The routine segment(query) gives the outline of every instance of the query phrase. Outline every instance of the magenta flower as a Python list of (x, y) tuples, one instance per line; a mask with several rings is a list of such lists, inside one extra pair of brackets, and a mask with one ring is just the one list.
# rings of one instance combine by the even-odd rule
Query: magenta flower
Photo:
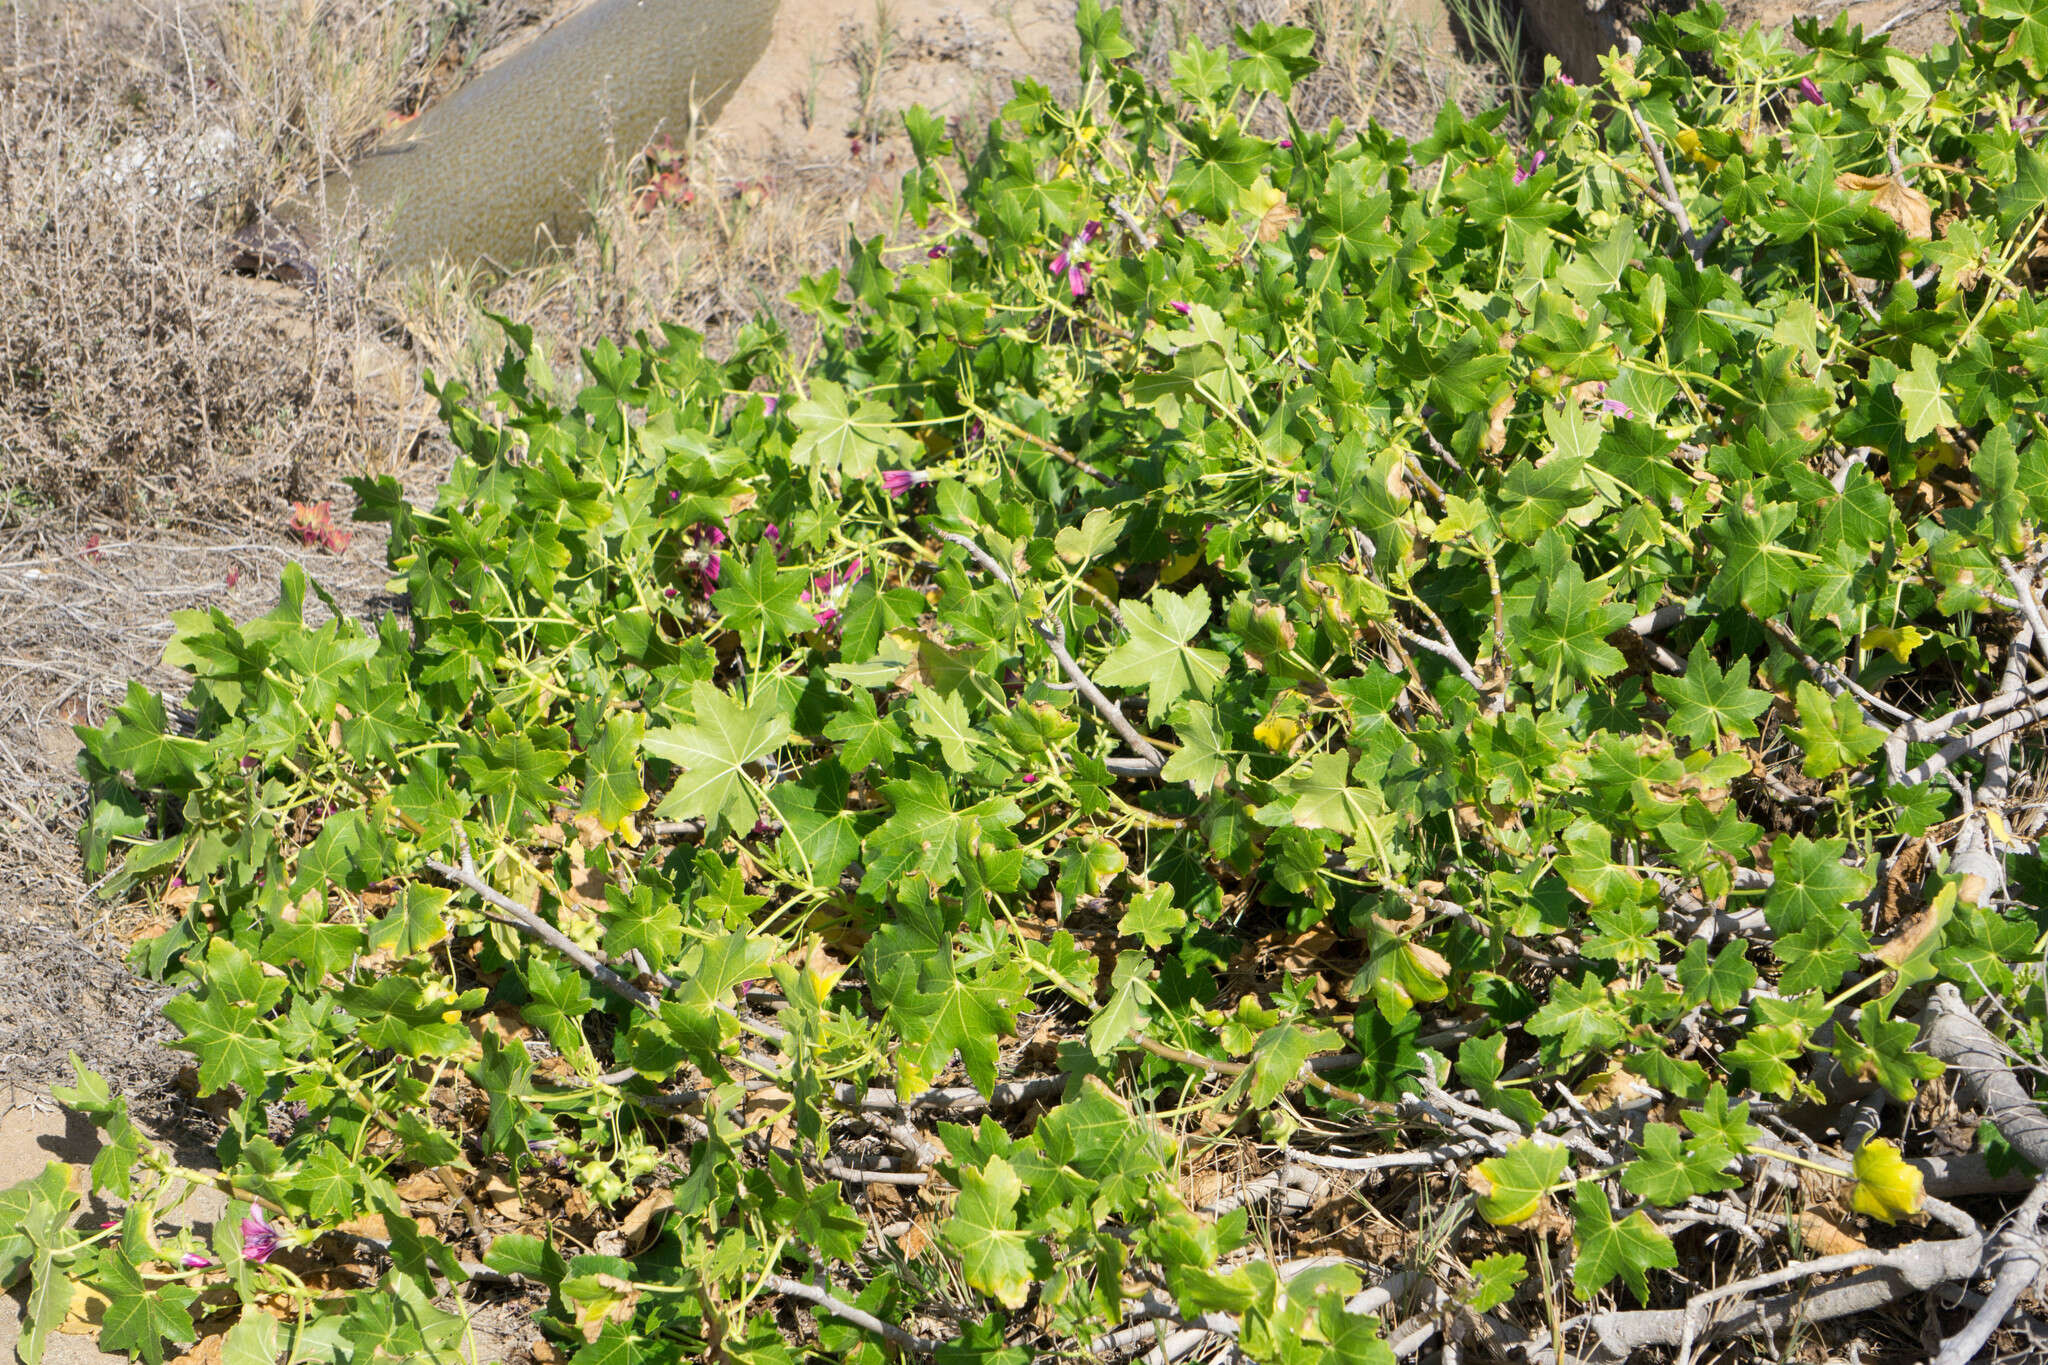
[(111, 1229), (121, 1225), (122, 1220), (118, 1218), (112, 1218), (103, 1220), (98, 1224), (101, 1230)]
[(928, 259), (940, 259), (946, 257), (949, 251), (949, 247), (945, 245), (939, 245), (931, 248), (927, 253)]
[(1027, 785), (1035, 784), (1039, 780), (1039, 776), (1034, 772), (1026, 772), (1020, 773), (1020, 778), (1023, 783)]
[(764, 398), (764, 410), (767, 415), (772, 415), (776, 413), (779, 403), (779, 397), (775, 395), (769, 395)]
[(1547, 158), (1547, 153), (1539, 149), (1534, 155), (1530, 163), (1526, 168), (1518, 167), (1513, 178), (1513, 184), (1521, 185), (1537, 171)]
[(1816, 83), (1809, 77), (1801, 77), (1799, 84), (1799, 90), (1802, 97), (1811, 104), (1818, 107), (1823, 107), (1827, 106), (1827, 101)]
[(1294, 144), (1292, 140), (1284, 138), (1278, 141), (1278, 148), (1285, 150), (1289, 150), (1293, 148)]
[(865, 575), (861, 558), (856, 557), (845, 568), (813, 577), (810, 589), (800, 593), (800, 602), (811, 608), (816, 623), (821, 627), (829, 625), (838, 618), (848, 592), (852, 585)]
[(773, 544), (778, 544), (781, 533), (778, 524), (770, 522), (765, 524), (762, 534), (764, 539)]
[(1633, 418), (1633, 412), (1629, 405), (1619, 399), (1603, 399), (1602, 406), (1605, 411), (1619, 418)]
[(720, 578), (722, 567), (721, 555), (712, 552), (705, 560), (699, 571), (706, 593), (715, 588)]
[(1072, 295), (1077, 299), (1086, 297), (1093, 268), (1092, 263), (1080, 260), (1077, 254), (1079, 250), (1091, 244), (1102, 233), (1102, 224), (1094, 219), (1084, 225), (1080, 234), (1051, 260), (1050, 269), (1055, 276), (1064, 275)]
[(210, 1266), (214, 1263), (207, 1257), (194, 1252), (187, 1252), (181, 1258), (181, 1265), (187, 1269), (198, 1269)]
[(890, 498), (895, 499), (900, 498), (916, 487), (932, 481), (930, 474), (919, 471), (890, 470), (883, 473), (882, 478), (883, 487)]
[(1576, 86), (1576, 81), (1567, 73), (1560, 72), (1558, 78), (1558, 82), (1562, 85), (1569, 88)]
[(1167, 302), (1168, 307), (1184, 316), (1191, 316), (1192, 306), (1189, 302), (1176, 300)]
[(243, 1239), (243, 1255), (246, 1260), (260, 1264), (268, 1260), (281, 1246), (281, 1230), (269, 1222), (261, 1209), (257, 1208), (241, 1220), (240, 1228)]
[(1312, 490), (1308, 487), (1304, 486), (1296, 491), (1295, 500), (1297, 504), (1306, 504), (1311, 500)]

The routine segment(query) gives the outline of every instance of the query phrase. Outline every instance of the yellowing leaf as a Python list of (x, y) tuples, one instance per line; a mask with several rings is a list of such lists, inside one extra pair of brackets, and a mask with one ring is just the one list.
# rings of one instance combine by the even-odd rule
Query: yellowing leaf
[(1921, 1173), (1903, 1160), (1896, 1146), (1887, 1140), (1873, 1139), (1865, 1143), (1856, 1154), (1853, 1165), (1856, 1180), (1852, 1201), (1853, 1210), (1888, 1223), (1919, 1213), (1925, 1204), (1924, 1178)]
[(1723, 163), (1703, 151), (1700, 137), (1695, 129), (1683, 128), (1675, 134), (1674, 141), (1683, 153), (1697, 165), (1708, 170), (1718, 170)]
[(1557, 1185), (1570, 1159), (1567, 1150), (1560, 1145), (1526, 1139), (1514, 1143), (1503, 1155), (1483, 1161), (1465, 1178), (1478, 1197), (1479, 1212), (1487, 1222), (1497, 1226), (1514, 1226), (1535, 1215), (1545, 1194)]
[(1890, 651), (1900, 664), (1909, 663), (1912, 650), (1929, 638), (1929, 633), (1911, 625), (1899, 628), (1879, 627), (1864, 631), (1861, 639), (1864, 647), (1874, 652)]
[(1289, 749), (1301, 732), (1300, 724), (1290, 716), (1268, 715), (1253, 728), (1253, 737), (1272, 752), (1279, 753)]
[(1925, 478), (1939, 469), (1961, 469), (1962, 461), (1956, 447), (1951, 443), (1942, 440), (1916, 454), (1916, 476)]

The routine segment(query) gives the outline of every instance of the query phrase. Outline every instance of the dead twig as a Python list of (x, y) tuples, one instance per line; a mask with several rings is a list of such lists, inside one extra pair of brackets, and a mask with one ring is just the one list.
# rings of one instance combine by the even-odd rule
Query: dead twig
[[(1661, 147), (1651, 135), (1646, 123), (1632, 101), (1623, 100), (1623, 104), (1639, 137), (1657, 172), (1663, 189), (1663, 205), (1674, 219), (1685, 247), (1696, 263), (1703, 260), (1706, 248), (1696, 234), (1688, 212), (1684, 205)], [(1631, 38), (1631, 47), (1638, 41)]]
[[(1034, 616), (1030, 624), (1048, 648), (1070, 683), (1139, 757), (1138, 763), (1111, 761), (1111, 771), (1119, 776), (1154, 776), (1165, 766), (1165, 756), (1131, 724), (1117, 705), (1092, 681), (1067, 649), (1063, 624)], [(1021, 601), (1021, 593), (1007, 569), (976, 542), (966, 536), (941, 530), (934, 533), (940, 538), (963, 549), (970, 557)]]
[(764, 1290), (804, 1303), (813, 1309), (879, 1336), (901, 1350), (922, 1355), (930, 1355), (947, 1347), (951, 1343), (917, 1335), (838, 1298), (823, 1288), (784, 1276), (769, 1274), (761, 1282)]
[(552, 947), (605, 989), (651, 1014), (658, 1015), (661, 1004), (657, 998), (617, 973), (526, 907), (494, 890), (477, 874), (465, 835), (458, 831), (463, 866), (458, 867), (430, 858), (424, 865), (448, 881), (467, 889), (504, 915), (486, 915), (512, 926)]

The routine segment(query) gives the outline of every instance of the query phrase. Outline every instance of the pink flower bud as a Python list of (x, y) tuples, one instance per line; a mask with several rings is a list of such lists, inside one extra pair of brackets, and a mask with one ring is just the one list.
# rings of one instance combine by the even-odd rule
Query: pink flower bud
[(900, 498), (919, 485), (930, 482), (930, 475), (916, 471), (890, 470), (883, 473), (882, 482), (885, 492), (893, 499)]
[(1818, 107), (1826, 107), (1827, 101), (1816, 83), (1809, 77), (1801, 77), (1799, 84), (1799, 90), (1802, 97), (1811, 104)]
[(266, 1262), (281, 1246), (280, 1229), (270, 1223), (259, 1207), (241, 1220), (240, 1229), (243, 1240), (243, 1254), (245, 1259), (258, 1264)]

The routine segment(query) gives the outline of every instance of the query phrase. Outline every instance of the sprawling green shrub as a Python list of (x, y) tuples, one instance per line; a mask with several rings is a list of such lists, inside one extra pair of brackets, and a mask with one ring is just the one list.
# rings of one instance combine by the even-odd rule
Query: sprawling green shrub
[[(268, 617), (182, 616), (170, 656), (194, 675), (180, 708), (139, 689), (86, 743), (89, 864), (183, 912), (139, 957), (188, 989), (165, 1008), (226, 1111), (218, 1179), (239, 1201), (205, 1247), (161, 1218), (185, 1177), (89, 1075), (69, 1099), (113, 1136), (93, 1182), (133, 1200), (118, 1226), (69, 1232), (62, 1176), (0, 1196), (0, 1267), (33, 1267), (39, 1332), (88, 1286), (109, 1298), (102, 1342), (156, 1361), (210, 1311), (233, 1359), (387, 1360), (453, 1352), (461, 1323), (429, 1301), (465, 1273), (523, 1276), (576, 1361), (1111, 1355), (1185, 1328), (1229, 1335), (1257, 1361), (1387, 1361), (1442, 1324), (1536, 1349), (1568, 1318), (1611, 1348), (1677, 1343), (1690, 1293), (1806, 1254), (1811, 1228), (1756, 1204), (1794, 1164), (1849, 1176), (1834, 1225), (1935, 1214), (1951, 1231), (1862, 1230), (1896, 1283), (1972, 1275), (1984, 1238), (1882, 1137), (1941, 1063), (1917, 1045), (1946, 1000), (2000, 996), (1995, 1030), (2040, 1047), (2039, 868), (2030, 839), (2048, 640), (2036, 578), (2048, 497), (2040, 256), (2048, 158), (2035, 148), (2048, 13), (2022, 0), (1981, 0), (1951, 46), (1911, 59), (1846, 27), (1736, 35), (1715, 8), (1654, 22), (1598, 89), (1547, 82), (1523, 146), (1448, 108), (1426, 142), (1278, 122), (1311, 37), (1261, 24), (1227, 54), (1190, 45), (1164, 91), (1129, 72), (1116, 14), (1082, 4), (1080, 100), (1023, 84), (974, 164), (956, 169), (945, 129), (913, 112), (906, 245), (855, 243), (847, 269), (798, 290), (823, 339), (800, 357), (764, 324), (720, 362), (687, 333), (592, 350), (571, 402), (517, 328), (494, 394), (437, 391), (461, 458), (430, 511), (365, 481), (358, 519), (388, 522), (405, 615), (309, 624), (296, 571)], [(1304, 1263), (1289, 1201), (1336, 1152), (1380, 1170), (1358, 1200), (1446, 1209), (1421, 1267), (1424, 1303), (1390, 1345), (1357, 1293), (1363, 1252)], [(417, 1171), (522, 1196), (419, 1222)], [(1220, 1141), (1278, 1175), (1198, 1199), (1188, 1177)], [(307, 1279), (333, 1248), (360, 1268)]]

